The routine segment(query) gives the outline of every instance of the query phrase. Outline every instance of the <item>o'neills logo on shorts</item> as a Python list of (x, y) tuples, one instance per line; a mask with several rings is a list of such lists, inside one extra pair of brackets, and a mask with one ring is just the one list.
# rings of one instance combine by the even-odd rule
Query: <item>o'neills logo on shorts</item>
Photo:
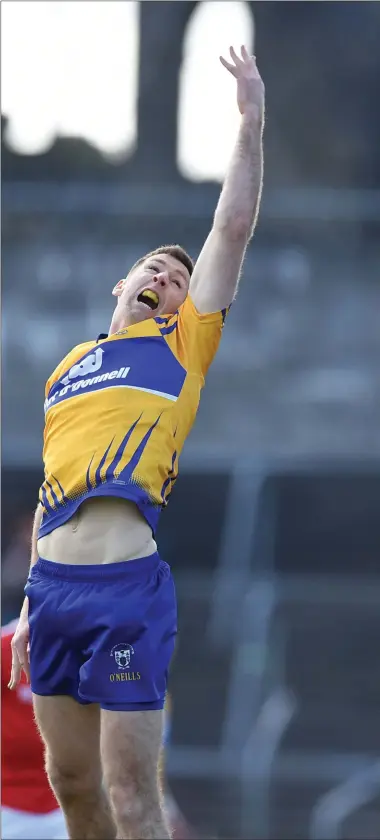
[(124, 671), (126, 672), (111, 673), (108, 679), (112, 682), (131, 681), (137, 681), (141, 679), (141, 674), (138, 672)]
[(109, 679), (111, 682), (132, 681), (137, 681), (141, 679), (141, 675), (140, 672), (135, 672), (130, 670), (131, 659), (134, 655), (134, 649), (131, 644), (124, 642), (115, 645), (110, 652), (110, 655), (114, 660), (118, 668), (118, 672), (110, 674)]

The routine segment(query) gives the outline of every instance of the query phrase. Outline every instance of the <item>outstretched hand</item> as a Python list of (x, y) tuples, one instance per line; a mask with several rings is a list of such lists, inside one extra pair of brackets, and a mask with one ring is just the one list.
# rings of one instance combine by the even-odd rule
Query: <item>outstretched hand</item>
[(233, 63), (227, 61), (224, 57), (220, 56), (220, 60), (222, 64), (235, 78), (237, 82), (237, 101), (240, 113), (244, 115), (251, 113), (260, 118), (263, 116), (264, 110), (265, 91), (263, 82), (258, 71), (255, 57), (249, 55), (245, 47), (241, 46), (241, 58), (237, 55), (233, 47), (230, 47), (230, 55)]

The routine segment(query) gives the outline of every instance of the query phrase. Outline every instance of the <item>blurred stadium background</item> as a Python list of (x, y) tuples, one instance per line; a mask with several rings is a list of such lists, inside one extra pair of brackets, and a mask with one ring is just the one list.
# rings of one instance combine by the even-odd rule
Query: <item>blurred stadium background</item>
[(209, 376), (198, 419), (182, 458), (182, 473), (160, 530), (161, 553), (174, 569), (180, 605), (180, 635), (171, 683), (174, 700), (173, 738), (168, 758), (170, 780), (181, 807), (203, 837), (320, 840), (379, 837), (380, 813), (379, 641), (380, 637), (380, 376), (380, 108), (380, 4), (368, 2), (10, 2), (2, 0), (2, 608), (3, 622), (17, 615), (28, 565), (31, 521), (40, 481), (43, 390), (46, 377), (69, 348), (107, 329), (113, 305), (109, 290), (140, 254), (165, 241), (179, 241), (196, 257), (207, 233), (237, 124), (233, 84), (218, 66), (217, 57), (232, 43), (254, 45), (266, 87), (265, 186), (260, 221), (219, 353)]

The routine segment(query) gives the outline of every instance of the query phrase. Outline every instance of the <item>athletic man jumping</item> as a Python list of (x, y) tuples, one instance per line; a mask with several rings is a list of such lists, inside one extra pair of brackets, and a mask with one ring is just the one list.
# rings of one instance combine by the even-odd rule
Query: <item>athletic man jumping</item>
[(220, 58), (222, 64), (236, 79), (241, 125), (215, 214), (213, 226), (195, 266), (181, 246), (163, 246), (141, 258), (113, 290), (117, 303), (108, 334), (74, 348), (58, 366), (46, 384), (44, 447), (43, 456), (45, 473), (34, 523), (30, 574), (25, 589), (26, 596), (12, 644), (11, 688), (16, 688), (23, 668), (31, 682), (36, 720), (46, 747), (46, 767), (51, 785), (62, 808), (71, 840), (102, 840), (114, 838), (169, 838), (157, 779), (167, 678), (177, 627), (175, 591), (169, 567), (160, 559), (154, 537), (159, 513), (166, 504), (177, 476), (179, 455), (195, 418), (205, 375), (218, 348), (225, 316), (235, 295), (245, 251), (255, 225), (261, 196), (264, 88), (253, 57), (242, 47), (240, 57), (230, 48), (230, 61)]

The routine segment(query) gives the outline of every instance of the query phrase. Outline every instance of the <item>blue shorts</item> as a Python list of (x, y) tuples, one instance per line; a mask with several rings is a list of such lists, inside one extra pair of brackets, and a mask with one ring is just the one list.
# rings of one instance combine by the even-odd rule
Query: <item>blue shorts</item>
[(156, 553), (148, 557), (106, 565), (74, 566), (55, 563), (40, 558), (32, 569), (25, 590), (29, 604), (31, 689), (37, 696), (69, 695), (81, 704), (98, 703), (103, 709), (119, 711), (159, 710), (164, 706), (169, 665), (173, 653), (177, 628), (177, 615), (175, 589), (169, 566)]

